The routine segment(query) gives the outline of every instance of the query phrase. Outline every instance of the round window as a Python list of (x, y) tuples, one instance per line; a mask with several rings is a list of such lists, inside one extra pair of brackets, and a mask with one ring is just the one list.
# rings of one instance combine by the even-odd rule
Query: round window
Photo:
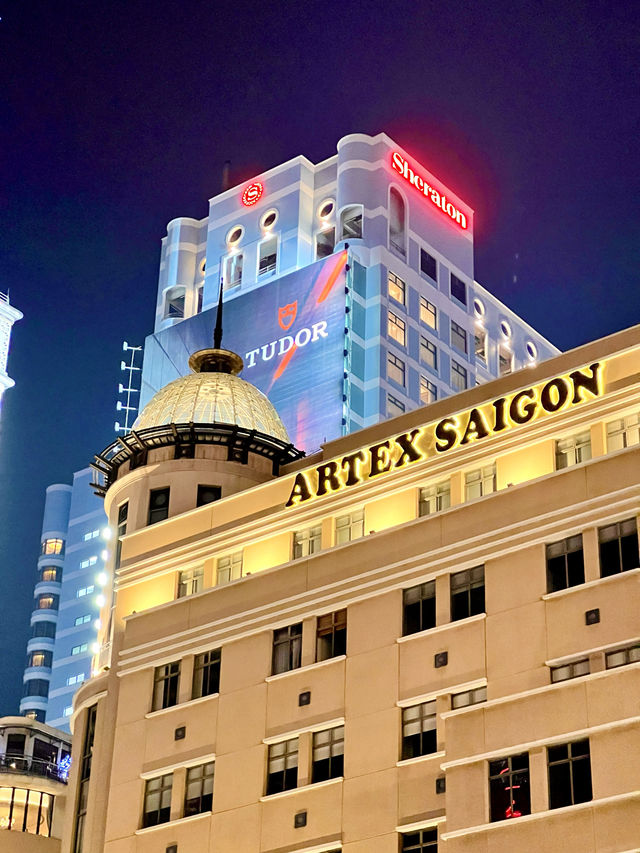
[(532, 360), (536, 360), (538, 353), (536, 345), (531, 341), (527, 341), (526, 346), (527, 356)]
[(227, 234), (226, 241), (228, 245), (234, 245), (238, 243), (241, 239), (244, 232), (244, 228), (240, 225), (236, 225), (231, 228)]
[(334, 211), (335, 205), (333, 199), (326, 199), (319, 205), (318, 210), (318, 216), (322, 219), (326, 219), (330, 217)]
[(275, 224), (278, 218), (278, 212), (274, 209), (268, 211), (262, 216), (260, 220), (260, 224), (263, 229), (268, 229), (272, 228)]
[(480, 318), (484, 317), (485, 313), (485, 308), (483, 303), (479, 299), (475, 298), (473, 302), (474, 312), (476, 317)]
[(500, 328), (502, 333), (505, 338), (510, 338), (512, 334), (511, 326), (506, 320), (502, 320), (500, 324)]

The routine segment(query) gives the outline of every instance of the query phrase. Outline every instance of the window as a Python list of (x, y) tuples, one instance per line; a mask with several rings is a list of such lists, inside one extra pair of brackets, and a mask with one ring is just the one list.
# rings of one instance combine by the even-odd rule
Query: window
[(387, 360), (387, 378), (394, 381), (398, 384), (404, 387), (405, 383), (405, 363), (399, 358), (392, 353), (388, 353)]
[(52, 657), (53, 653), (50, 651), (34, 651), (29, 653), (27, 660), (27, 667), (51, 667), (52, 663)]
[(435, 345), (425, 337), (421, 335), (420, 338), (420, 361), (424, 364), (430, 367), (435, 371), (437, 371), (437, 350)]
[(202, 567), (192, 569), (178, 572), (178, 580), (177, 599), (195, 594), (202, 590), (204, 571)]
[(463, 353), (467, 353), (467, 338), (466, 331), (459, 325), (455, 321), (451, 320), (451, 345)]
[(321, 259), (329, 256), (333, 253), (335, 246), (335, 227), (328, 227), (316, 233), (315, 242), (316, 259)]
[(451, 620), (455, 621), (485, 612), (484, 566), (478, 566), (451, 575)]
[(591, 440), (589, 431), (556, 441), (556, 469), (560, 470), (576, 464), (582, 463), (591, 459)]
[(391, 394), (387, 394), (387, 417), (395, 417), (405, 413), (406, 409), (404, 403)]
[(321, 202), (317, 210), (317, 214), (320, 219), (325, 220), (330, 217), (334, 210), (335, 206), (333, 199), (326, 199), (322, 202)]
[(547, 592), (552, 592), (564, 589), (584, 583), (584, 561), (582, 535), (577, 535), (546, 546)]
[(606, 664), (606, 668), (610, 669), (640, 661), (640, 644), (635, 644), (627, 647), (606, 653), (605, 658)]
[(640, 442), (640, 413), (635, 413), (624, 418), (608, 423), (606, 428), (607, 432), (607, 444), (608, 452), (611, 452), (639, 444)]
[(592, 791), (589, 740), (585, 739), (579, 741), (547, 747), (549, 787), (549, 809), (565, 807), (592, 800)]
[(180, 673), (180, 662), (176, 661), (155, 668), (153, 692), (152, 709), (154, 711), (174, 706), (178, 701), (178, 693)]
[(419, 502), (419, 516), (421, 517), (441, 511), (450, 507), (451, 503), (450, 492), (450, 480), (446, 480), (420, 489)]
[(293, 558), (296, 559), (306, 557), (318, 552), (321, 550), (321, 539), (322, 531), (321, 524), (317, 526), (294, 532), (293, 543)]
[(166, 291), (165, 295), (164, 314), (164, 319), (178, 319), (184, 317), (185, 301), (186, 288), (183, 286), (175, 286)]
[(85, 680), (85, 674), (81, 672), (76, 675), (68, 677), (66, 681), (67, 685), (70, 686), (77, 684), (83, 683)]
[(406, 254), (405, 243), (406, 239), (405, 234), (405, 220), (406, 216), (404, 200), (399, 192), (395, 187), (391, 187), (389, 197), (389, 243), (390, 247), (404, 256)]
[(78, 795), (74, 825), (73, 853), (83, 853), (83, 843), (84, 827), (87, 810), (89, 782), (91, 773), (92, 755), (96, 724), (97, 705), (93, 704), (87, 712), (87, 718), (82, 750), (79, 762), (79, 772)]
[(262, 241), (259, 245), (259, 253), (258, 276), (275, 272), (277, 264), (277, 236), (273, 235)]
[(451, 272), (450, 281), (450, 287), (451, 295), (464, 305), (467, 304), (466, 284), (454, 274)]
[(199, 314), (202, 312), (203, 302), (204, 288), (204, 284), (200, 283), (197, 287), (196, 292), (196, 313)]
[(341, 240), (356, 239), (362, 238), (363, 232), (363, 205), (352, 205), (343, 209), (340, 215), (340, 226)]
[(66, 717), (71, 716), (73, 713), (73, 706), (66, 706), (63, 711), (63, 716)]
[(37, 696), (48, 697), (49, 681), (45, 679), (29, 679), (24, 683), (23, 690), (23, 697), (32, 696)]
[(6, 755), (19, 756), (23, 756), (26, 737), (24, 734), (12, 733), (8, 733), (6, 737)]
[(537, 358), (538, 352), (536, 345), (531, 341), (527, 341), (525, 346), (528, 359), (530, 363), (535, 362), (536, 358)]
[(361, 537), (364, 535), (364, 509), (336, 518), (335, 532), (336, 544), (343, 544)]
[(551, 682), (556, 683), (589, 674), (590, 672), (590, 663), (588, 657), (562, 665), (551, 668)]
[(312, 784), (343, 776), (344, 764), (344, 726), (339, 726), (323, 731), (313, 733), (312, 764)]
[(46, 638), (55, 638), (56, 630), (56, 622), (47, 620), (40, 620), (32, 624), (31, 638), (39, 637)]
[(93, 585), (91, 585), (86, 587), (80, 588), (76, 591), (76, 597), (78, 598), (85, 597), (93, 593), (95, 588)]
[(483, 330), (476, 330), (474, 334), (474, 346), (475, 358), (487, 364), (487, 333)]
[(266, 795), (268, 795), (296, 788), (298, 775), (298, 737), (279, 743), (270, 745), (268, 752), (268, 766)]
[(426, 377), (420, 375), (420, 400), (423, 405), (427, 405), (436, 401), (437, 397), (437, 389), (434, 383), (430, 382)]
[(437, 281), (437, 268), (436, 259), (424, 249), (420, 248), (420, 271), (435, 281)]
[(97, 556), (94, 555), (80, 562), (80, 569), (88, 568), (97, 563)]
[(388, 295), (393, 299), (400, 304), (405, 305), (406, 297), (406, 283), (396, 275), (390, 271), (388, 273)]
[(116, 533), (117, 537), (115, 559), (115, 568), (118, 569), (120, 565), (122, 545), (122, 539), (126, 533), (128, 516), (128, 502), (125, 502), (119, 506), (117, 520), (117, 529)]
[(48, 593), (40, 595), (36, 598), (36, 609), (41, 610), (45, 609), (58, 610), (59, 597), (60, 596)]
[(432, 827), (413, 831), (410, 833), (405, 833), (401, 835), (401, 853), (437, 853), (438, 846), (437, 843), (437, 828)]
[[(24, 788), (0, 787), (0, 828), (47, 837), (51, 835), (51, 822), (54, 803), (54, 795)], [(19, 844), (20, 849), (32, 849), (29, 845), (24, 848)], [(12, 846), (10, 841), (6, 849)]]
[(169, 502), (170, 490), (168, 486), (165, 488), (151, 490), (149, 498), (148, 521), (146, 522), (150, 525), (166, 519), (169, 513)]
[(228, 231), (225, 239), (228, 245), (235, 245), (239, 243), (244, 234), (244, 229), (242, 225), (235, 225)]
[(221, 660), (221, 653), (220, 649), (216, 649), (196, 655), (194, 661), (194, 667), (192, 687), (192, 699), (213, 695), (219, 692)]
[(513, 370), (513, 354), (507, 345), (500, 343), (498, 346), (498, 372), (499, 376), (503, 376), (511, 374)]
[(457, 391), (461, 391), (466, 389), (468, 385), (467, 370), (454, 360), (452, 358), (451, 363), (451, 386)]
[(242, 551), (221, 557), (217, 561), (217, 585), (221, 585), (242, 577), (243, 553)]
[(500, 329), (503, 336), (507, 339), (511, 338), (512, 334), (512, 330), (509, 322), (505, 320), (501, 320), (500, 325)]
[(486, 686), (481, 687), (469, 690), (452, 695), (451, 702), (452, 709), (456, 709), (470, 706), (484, 702), (487, 700), (487, 690)]
[(402, 709), (402, 760), (408, 759), (433, 753), (437, 751), (436, 715), (436, 701), (435, 700)]
[(260, 221), (260, 225), (262, 229), (268, 230), (274, 226), (278, 218), (278, 212), (275, 208), (267, 211), (261, 216)]
[(420, 299), (420, 321), (431, 328), (435, 330), (437, 329), (437, 308), (428, 300), (421, 296)]
[(435, 627), (436, 623), (436, 612), (435, 581), (431, 581), (403, 590), (403, 636), (415, 633)]
[(40, 575), (39, 582), (60, 582), (62, 573), (62, 569), (54, 566), (45, 566), (40, 569)]
[(387, 330), (388, 336), (404, 347), (406, 343), (406, 325), (404, 321), (391, 311), (388, 311), (388, 328)]
[(88, 532), (84, 534), (83, 539), (85, 541), (90, 541), (90, 540), (98, 537), (100, 532), (99, 530), (94, 530)]
[(297, 623), (280, 629), (274, 630), (273, 639), (272, 668), (272, 674), (277, 674), (287, 672), (300, 667), (301, 663), (302, 637), (302, 623)]
[(485, 496), (496, 491), (496, 464), (465, 473), (465, 497), (466, 501)]
[(527, 752), (489, 762), (490, 808), (490, 818), (491, 822), (519, 817), (530, 813), (529, 764), (529, 757)]
[(236, 252), (226, 257), (224, 264), (224, 276), (223, 289), (227, 290), (240, 285), (242, 281), (243, 269), (243, 252)]
[(622, 572), (637, 568), (640, 564), (638, 542), (637, 523), (635, 517), (599, 529), (598, 533), (601, 576), (606, 577)]
[(337, 611), (318, 617), (316, 631), (316, 660), (321, 661), (346, 654), (347, 622), (347, 612), (345, 608)]
[(44, 555), (61, 555), (64, 551), (64, 539), (51, 538), (43, 540), (41, 547), (41, 553)]
[(221, 499), (221, 487), (216, 485), (205, 485), (199, 484), (197, 488), (197, 501), (196, 506), (202, 506)]
[(86, 624), (91, 621), (91, 614), (84, 614), (78, 617), (74, 621), (74, 625), (77, 626), (81, 625)]
[(212, 804), (215, 764), (214, 761), (187, 769), (186, 778), (184, 813), (185, 817), (210, 811), (212, 810)]
[(88, 649), (88, 643), (83, 643), (72, 647), (71, 651), (71, 655), (74, 656), (80, 654), (86, 653)]
[(173, 775), (169, 773), (146, 781), (144, 800), (143, 827), (150, 827), (170, 821), (172, 785)]

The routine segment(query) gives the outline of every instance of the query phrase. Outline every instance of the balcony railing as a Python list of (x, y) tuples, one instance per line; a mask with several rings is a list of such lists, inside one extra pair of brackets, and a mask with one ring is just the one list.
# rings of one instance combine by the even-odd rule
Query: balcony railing
[(9, 754), (0, 754), (0, 773), (22, 773), (51, 779), (67, 784), (68, 769), (62, 771), (56, 763), (43, 760)]

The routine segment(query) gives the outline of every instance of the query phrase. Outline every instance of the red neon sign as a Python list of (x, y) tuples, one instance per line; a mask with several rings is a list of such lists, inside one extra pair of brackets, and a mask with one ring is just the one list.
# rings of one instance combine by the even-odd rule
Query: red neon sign
[(264, 189), (262, 183), (258, 181), (254, 181), (245, 188), (241, 198), (243, 205), (248, 207), (257, 203), (263, 195)]
[(448, 216), (463, 230), (467, 230), (467, 219), (464, 213), (457, 208), (452, 202), (447, 200), (446, 196), (428, 184), (427, 180), (418, 174), (415, 168), (410, 167), (408, 161), (398, 152), (394, 151), (392, 155), (392, 168), (399, 173), (402, 177)]

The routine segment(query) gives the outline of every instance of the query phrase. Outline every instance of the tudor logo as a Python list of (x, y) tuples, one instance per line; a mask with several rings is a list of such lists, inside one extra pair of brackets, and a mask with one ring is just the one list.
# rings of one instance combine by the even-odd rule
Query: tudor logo
[(295, 320), (297, 315), (297, 309), (298, 305), (297, 300), (278, 309), (278, 323), (282, 330), (286, 331), (291, 327)]

